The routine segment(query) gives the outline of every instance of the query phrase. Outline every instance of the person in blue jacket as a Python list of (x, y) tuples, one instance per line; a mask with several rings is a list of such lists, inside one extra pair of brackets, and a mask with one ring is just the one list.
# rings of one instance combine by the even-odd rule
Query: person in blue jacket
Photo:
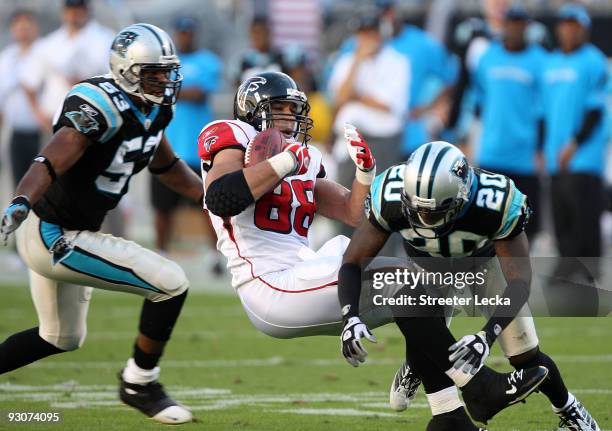
[(494, 40), (485, 51), (477, 64), (473, 79), (476, 98), (482, 122), (482, 131), (475, 155), (475, 159), (480, 168), (502, 174), (511, 178), (522, 192), (528, 196), (533, 211), (526, 233), (531, 239), (537, 231), (540, 208), (540, 187), (536, 164), (536, 160), (543, 143), (543, 115), (539, 101), (541, 96), (541, 75), (547, 52), (538, 44), (528, 44), (526, 40), (526, 30), (529, 23), (529, 17), (526, 10), (520, 6), (514, 5), (506, 11), (502, 27), (501, 40)]

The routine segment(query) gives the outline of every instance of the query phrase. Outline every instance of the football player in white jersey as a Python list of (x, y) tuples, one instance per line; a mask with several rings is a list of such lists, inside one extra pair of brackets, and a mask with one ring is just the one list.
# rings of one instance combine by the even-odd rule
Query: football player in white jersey
[[(204, 126), (198, 140), (205, 191), (205, 204), (218, 237), (217, 248), (226, 256), (232, 276), (232, 282), (251, 321), (257, 329), (272, 337), (287, 338), (315, 335), (336, 335), (340, 333), (342, 318), (337, 295), (337, 279), (343, 253), (349, 241), (345, 236), (334, 237), (316, 251), (309, 248), (308, 231), (316, 212), (354, 227), (363, 217), (364, 201), (375, 175), (375, 160), (369, 148), (352, 126), (347, 125), (345, 133), (349, 153), (356, 165), (355, 179), (350, 190), (326, 178), (319, 150), (307, 145), (312, 121), (308, 116), (309, 106), (306, 96), (289, 76), (278, 72), (266, 72), (247, 79), (238, 89), (234, 103), (235, 120), (216, 121)], [(245, 150), (258, 132), (274, 127), (282, 132), (287, 144), (284, 151), (252, 166), (245, 167)], [(375, 325), (385, 319), (375, 315), (379, 311), (372, 311), (370, 322)], [(390, 313), (385, 322), (392, 322)]]

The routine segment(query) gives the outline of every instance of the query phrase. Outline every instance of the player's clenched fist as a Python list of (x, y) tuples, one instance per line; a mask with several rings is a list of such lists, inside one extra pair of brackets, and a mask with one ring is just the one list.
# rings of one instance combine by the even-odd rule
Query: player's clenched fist
[(307, 146), (296, 143), (292, 143), (287, 145), (284, 149), (284, 151), (290, 153), (295, 159), (295, 168), (291, 174), (292, 175), (303, 175), (308, 171), (308, 167), (310, 162), (310, 157)]
[(344, 133), (345, 141), (349, 155), (357, 167), (356, 177), (359, 182), (366, 185), (370, 185), (375, 176), (375, 168), (376, 166), (375, 159), (367, 143), (358, 131), (355, 126), (345, 123), (344, 128)]

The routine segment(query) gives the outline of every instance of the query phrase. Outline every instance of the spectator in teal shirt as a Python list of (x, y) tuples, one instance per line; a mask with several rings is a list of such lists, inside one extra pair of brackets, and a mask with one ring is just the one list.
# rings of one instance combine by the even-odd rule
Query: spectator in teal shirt
[(541, 93), (541, 76), (547, 53), (539, 44), (528, 44), (526, 40), (526, 32), (529, 21), (529, 16), (524, 8), (515, 5), (507, 10), (502, 28), (501, 41), (493, 40), (480, 58), (472, 80), (482, 122), (482, 131), (475, 159), (481, 168), (506, 175), (512, 179), (519, 190), (529, 198), (533, 213), (526, 230), (530, 240), (537, 231), (540, 208), (540, 186), (536, 168), (536, 156), (543, 143), (543, 116), (540, 103)]
[(560, 9), (556, 31), (560, 49), (552, 53), (546, 64), (543, 76), (543, 103), (546, 125), (546, 135), (544, 153), (546, 169), (551, 176), (552, 207), (560, 256), (583, 257), (597, 257), (601, 255), (600, 215), (603, 209), (603, 174), (607, 139), (605, 115), (605, 93), (607, 78), (606, 58), (598, 48), (587, 42), (591, 21), (584, 7), (576, 4), (568, 4)]
[[(181, 72), (183, 76), (183, 84), (175, 109), (175, 114), (165, 133), (177, 156), (185, 161), (200, 176), (200, 161), (197, 150), (197, 140), (201, 127), (215, 119), (211, 104), (211, 96), (221, 85), (222, 64), (219, 58), (211, 52), (197, 49), (196, 42), (198, 23), (193, 17), (181, 16), (174, 21), (174, 39), (181, 62)], [(170, 242), (173, 216), (177, 208), (183, 201), (179, 195), (162, 184), (153, 177), (151, 186), (152, 202), (155, 212), (156, 248), (166, 253)], [(204, 227), (210, 242), (211, 250), (215, 250), (216, 238), (207, 218), (203, 213)], [(213, 272), (222, 273), (221, 261), (216, 258), (212, 260)]]

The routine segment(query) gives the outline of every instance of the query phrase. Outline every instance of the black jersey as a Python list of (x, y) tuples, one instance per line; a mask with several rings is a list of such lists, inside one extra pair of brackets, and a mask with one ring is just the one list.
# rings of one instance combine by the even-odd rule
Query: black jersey
[(172, 106), (154, 106), (148, 115), (143, 114), (109, 75), (90, 78), (76, 84), (66, 96), (61, 111), (56, 114), (53, 129), (55, 133), (63, 127), (72, 127), (88, 137), (92, 143), (78, 161), (66, 172), (59, 176), (33, 208), (35, 212), (42, 220), (59, 225), (67, 229), (98, 231), (107, 212), (116, 206), (128, 189), (130, 178), (148, 165), (161, 140), (163, 132), (172, 118)]
[(515, 186), (512, 180), (505, 176), (473, 168), (473, 180), (470, 191), (469, 200), (462, 209), (451, 231), (446, 236), (430, 239), (419, 236), (412, 228), (403, 213), (400, 198), (403, 188), (404, 163), (391, 167), (375, 178), (366, 205), (369, 221), (378, 228), (386, 232), (399, 232), (405, 240), (407, 253), (414, 257), (486, 257), (494, 255), (492, 241), (516, 236), (523, 231), (530, 212), (527, 199)]

